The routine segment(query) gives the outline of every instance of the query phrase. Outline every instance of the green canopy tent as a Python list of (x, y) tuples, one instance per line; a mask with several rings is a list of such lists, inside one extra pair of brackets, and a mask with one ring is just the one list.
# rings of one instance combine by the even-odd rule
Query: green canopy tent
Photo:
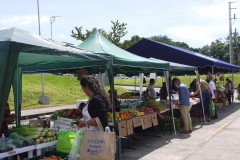
[[(110, 86), (112, 94), (111, 94), (113, 97), (114, 83), (114, 79), (113, 75), (117, 73), (120, 73), (124, 71), (128, 71), (137, 73), (141, 73), (148, 72), (151, 70), (169, 70), (169, 63), (165, 62), (151, 60), (140, 56), (138, 56), (120, 48), (111, 42), (101, 34), (97, 31), (96, 31), (83, 42), (82, 42), (78, 47), (86, 49), (94, 52), (99, 55), (106, 54), (111, 55), (111, 63), (112, 67), (107, 71), (109, 71), (108, 75), (110, 76), (109, 79)], [(113, 105), (113, 123), (115, 127), (116, 125), (115, 112), (115, 108)], [(112, 96), (112, 102), (114, 105), (114, 99)]]
[(96, 31), (83, 42), (78, 46), (78, 47), (86, 49), (94, 52), (94, 53), (99, 55), (104, 54), (112, 55), (112, 64), (114, 68), (114, 72), (118, 71), (115, 69), (120, 69), (118, 70), (123, 71), (123, 69), (128, 70), (132, 70), (136, 67), (139, 72), (142, 72), (146, 70), (154, 69), (163, 70), (169, 70), (169, 63), (165, 61), (164, 62), (160, 60), (156, 61), (139, 56), (122, 49), (117, 46), (111, 42), (101, 34), (97, 31)]
[(2, 30), (0, 32), (0, 91), (0, 125), (2, 124), (5, 108), (9, 95), (11, 84), (13, 84), (14, 95), (15, 111), (17, 115), (17, 123), (21, 122), (20, 121), (21, 112), (21, 98), (22, 76), (21, 76), (23, 72), (37, 72), (61, 70), (72, 68), (86, 67), (93, 66), (105, 66), (109, 61), (106, 56), (102, 55), (93, 54), (92, 52), (71, 46), (69, 44), (57, 42), (47, 38), (37, 35), (18, 29), (14, 28)]

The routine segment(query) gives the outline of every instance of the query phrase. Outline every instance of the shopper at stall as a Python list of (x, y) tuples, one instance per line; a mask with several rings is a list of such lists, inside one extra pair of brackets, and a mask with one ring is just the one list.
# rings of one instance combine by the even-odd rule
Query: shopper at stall
[(231, 104), (232, 98), (231, 100), (232, 95), (234, 92), (233, 84), (231, 80), (228, 78), (226, 78), (225, 91), (227, 97), (228, 103), (230, 106)]
[(155, 99), (156, 97), (156, 92), (154, 87), (155, 81), (156, 80), (152, 78), (151, 77), (150, 82), (146, 90), (147, 98), (151, 99)]
[(178, 91), (177, 87), (175, 86), (174, 82), (177, 78), (176, 77), (172, 79), (171, 87), (170, 90), (172, 94), (176, 94)]
[(184, 126), (182, 131), (180, 132), (185, 133), (191, 133), (192, 131), (192, 123), (190, 115), (190, 94), (189, 89), (185, 84), (181, 83), (180, 79), (179, 78), (175, 78), (174, 82), (173, 82), (178, 89), (179, 98), (179, 102), (180, 106), (181, 117), (183, 121), (183, 126)]
[[(213, 80), (212, 75), (208, 75), (206, 78), (206, 81), (209, 85), (211, 89), (212, 98), (213, 102), (215, 102), (216, 94), (216, 86)], [(214, 104), (215, 109), (215, 113), (211, 115), (216, 115), (211, 118), (217, 118), (217, 110), (215, 106)]]
[(192, 98), (193, 97), (199, 94), (201, 89), (202, 94), (202, 98), (204, 109), (204, 113), (207, 118), (208, 123), (211, 119), (210, 116), (211, 118), (210, 103), (211, 93), (211, 89), (207, 82), (203, 80), (200, 80), (200, 85), (198, 81), (196, 84), (196, 91), (193, 93), (191, 93)]
[(167, 92), (166, 82), (164, 82), (163, 81), (162, 86), (159, 92), (160, 98), (160, 100), (167, 100), (168, 93)]
[(190, 89), (189, 87), (190, 92), (195, 92), (196, 90), (196, 88), (197, 78), (194, 78), (190, 84)]
[(98, 130), (97, 123), (95, 119), (97, 117), (99, 118), (104, 128), (108, 125), (108, 122), (107, 115), (109, 103), (109, 99), (103, 87), (99, 82), (97, 78), (91, 75), (85, 75), (81, 77), (80, 83), (82, 88), (85, 93), (89, 98), (89, 100), (86, 104), (82, 111), (83, 115), (83, 119), (79, 120), (78, 126), (79, 128), (83, 128), (83, 130), (93, 131)]
[(8, 127), (8, 124), (14, 122), (16, 120), (16, 116), (15, 114), (11, 114), (10, 112), (10, 108), (8, 103), (7, 102), (6, 107), (3, 120), (0, 132), (0, 135), (1, 137), (3, 133), (7, 138), (10, 134), (9, 129)]

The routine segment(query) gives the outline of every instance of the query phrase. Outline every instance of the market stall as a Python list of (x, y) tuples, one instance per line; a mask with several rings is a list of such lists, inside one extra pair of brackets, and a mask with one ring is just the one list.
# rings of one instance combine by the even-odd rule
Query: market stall
[[(109, 62), (109, 57), (101, 55), (96, 55), (91, 52), (71, 46), (69, 44), (56, 41), (15, 28), (5, 29), (0, 31), (0, 51), (1, 55), (0, 61), (1, 65), (0, 76), (0, 87), (2, 92), (0, 94), (0, 124), (2, 124), (6, 103), (9, 95), (11, 84), (13, 85), (14, 95), (15, 112), (17, 117), (16, 123), (20, 125), (21, 107), (22, 73), (47, 72), (55, 72), (59, 70), (72, 69), (76, 69), (83, 67), (87, 67), (106, 66)], [(56, 144), (55, 138), (42, 134), (41, 138), (35, 141), (35, 138), (26, 138), (28, 132), (19, 131), (11, 134), (12, 138), (10, 137), (6, 142), (1, 140), (1, 148), (3, 153), (0, 153), (0, 158), (16, 155), (24, 152), (28, 152), (28, 158), (33, 157), (32, 153), (36, 150), (37, 154), (41, 154), (42, 148), (47, 148)], [(24, 141), (31, 140), (26, 144)], [(14, 138), (18, 140), (16, 144)], [(15, 144), (12, 144), (13, 141)], [(30, 131), (28, 126), (28, 130)]]
[[(147, 70), (161, 70), (161, 71), (170, 69), (169, 68), (169, 63), (165, 62), (158, 61), (158, 62), (139, 56), (136, 55), (126, 51), (118, 47), (112, 43), (106, 38), (97, 31), (96, 31), (83, 42), (78, 47), (82, 48), (95, 52), (95, 54), (98, 54), (103, 55), (107, 54), (112, 56), (112, 67), (113, 65), (112, 71), (112, 75), (123, 72), (123, 71), (139, 73), (143, 73)], [(114, 81), (113, 76), (109, 79), (111, 80), (110, 85), (112, 85), (111, 90), (112, 91), (111, 95), (113, 95)], [(115, 115), (113, 114), (113, 123), (115, 124)], [(113, 112), (114, 113), (115, 108), (113, 106)], [(111, 102), (114, 104), (114, 101)]]

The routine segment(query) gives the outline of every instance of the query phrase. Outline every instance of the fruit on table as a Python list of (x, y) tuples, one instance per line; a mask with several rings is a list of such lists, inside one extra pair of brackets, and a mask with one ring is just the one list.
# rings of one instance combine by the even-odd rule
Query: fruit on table
[[(129, 110), (122, 110), (124, 111), (116, 112), (115, 117), (116, 115), (116, 120), (119, 121), (130, 119), (133, 117), (128, 111)], [(108, 121), (112, 121), (112, 113), (110, 112), (108, 112)]]
[(160, 111), (162, 111), (166, 109), (166, 107), (162, 104), (161, 103), (154, 100), (154, 99), (150, 99), (148, 100), (144, 103), (143, 107), (152, 108), (154, 112), (160, 113)]
[(140, 112), (144, 112), (144, 115), (150, 114), (154, 113), (153, 109), (148, 107), (142, 107), (138, 108), (139, 113)]

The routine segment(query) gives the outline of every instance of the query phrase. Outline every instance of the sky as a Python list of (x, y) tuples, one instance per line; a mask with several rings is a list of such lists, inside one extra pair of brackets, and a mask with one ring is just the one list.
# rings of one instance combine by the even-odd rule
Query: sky
[[(78, 45), (82, 42), (71, 37), (71, 32), (75, 26), (90, 30), (94, 27), (101, 28), (107, 31), (111, 31), (111, 21), (119, 20), (121, 22), (127, 23), (127, 35), (122, 39), (124, 40), (129, 39), (135, 35), (146, 37), (157, 35), (167, 36), (173, 40), (187, 43), (190, 47), (197, 48), (207, 45), (219, 38), (225, 39), (228, 35), (229, 31), (229, 21), (228, 0), (147, 0), (76, 0), (39, 0), (40, 20), (40, 25), (41, 35), (47, 37), (51, 37), (50, 21), (50, 17), (54, 16), (58, 16), (52, 24), (52, 33), (53, 39)], [(38, 23), (37, 0), (0, 0), (0, 30), (15, 27), (34, 33), (38, 34)], [(235, 28), (239, 30), (240, 5), (240, 1), (232, 4), (232, 9), (232, 17), (235, 12), (237, 19), (233, 21), (233, 32)]]

